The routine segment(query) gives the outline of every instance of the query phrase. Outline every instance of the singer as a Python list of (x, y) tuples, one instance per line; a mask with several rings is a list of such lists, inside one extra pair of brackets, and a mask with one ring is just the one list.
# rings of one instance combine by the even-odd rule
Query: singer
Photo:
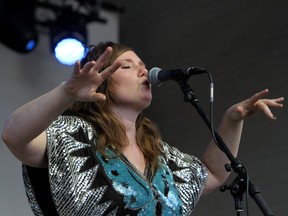
[[(73, 72), (69, 78), (58, 86), (45, 94), (29, 102), (13, 112), (6, 122), (2, 135), (3, 140), (11, 151), (23, 164), (23, 177), (29, 202), (35, 215), (86, 216), (93, 215), (190, 215), (201, 195), (211, 192), (224, 183), (229, 174), (224, 168), (224, 164), (229, 162), (225, 155), (218, 149), (212, 140), (202, 157), (198, 157), (180, 152), (177, 147), (166, 143), (153, 123), (141, 113), (150, 105), (152, 99), (151, 86), (147, 79), (147, 70), (144, 63), (131, 48), (111, 42), (104, 42), (95, 46), (91, 46), (85, 58), (75, 63)], [(264, 112), (269, 119), (276, 120), (269, 108), (281, 108), (284, 97), (273, 99), (263, 99), (268, 93), (267, 89), (257, 93), (245, 100), (232, 106), (226, 111), (218, 129), (219, 133), (226, 142), (232, 153), (236, 156), (240, 140), (244, 119), (258, 111)]]

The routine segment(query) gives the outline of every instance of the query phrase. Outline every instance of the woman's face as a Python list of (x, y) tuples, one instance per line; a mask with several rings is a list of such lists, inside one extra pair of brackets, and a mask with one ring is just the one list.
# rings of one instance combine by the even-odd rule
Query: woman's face
[(141, 60), (136, 54), (135, 52), (131, 51), (127, 51), (120, 55), (116, 60), (121, 62), (120, 68), (111, 75), (111, 80), (113, 84), (114, 90), (114, 95), (117, 102), (116, 106), (120, 106), (126, 108), (131, 108), (139, 112), (146, 108), (150, 105), (152, 99), (151, 86), (147, 79), (147, 74), (148, 72), (144, 64)]

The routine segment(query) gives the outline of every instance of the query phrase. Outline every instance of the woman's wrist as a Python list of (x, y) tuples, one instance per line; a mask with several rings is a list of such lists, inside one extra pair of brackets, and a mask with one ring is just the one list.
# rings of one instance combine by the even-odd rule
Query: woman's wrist
[(69, 89), (66, 84), (66, 81), (62, 82), (59, 86), (59, 90), (61, 91), (61, 94), (63, 94), (63, 98), (69, 103), (70, 102), (72, 104), (77, 101), (77, 96), (73, 93), (71, 92), (73, 91), (69, 91)]

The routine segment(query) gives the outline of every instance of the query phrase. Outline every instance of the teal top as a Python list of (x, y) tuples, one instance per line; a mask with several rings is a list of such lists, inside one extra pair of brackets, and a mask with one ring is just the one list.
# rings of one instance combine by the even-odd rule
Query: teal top
[(106, 149), (106, 158), (97, 151), (97, 138), (94, 129), (87, 121), (73, 116), (61, 116), (50, 125), (47, 131), (47, 141), (48, 169), (38, 169), (23, 165), (23, 175), (26, 191), (30, 205), (35, 215), (58, 215), (62, 216), (83, 215), (87, 216), (92, 215), (168, 215), (190, 215), (200, 197), (206, 183), (208, 174), (200, 160), (193, 156), (181, 152), (176, 148), (162, 142), (164, 152), (159, 159), (160, 163), (156, 171), (153, 175), (147, 171), (145, 176), (141, 173), (123, 156), (117, 156), (111, 149)]

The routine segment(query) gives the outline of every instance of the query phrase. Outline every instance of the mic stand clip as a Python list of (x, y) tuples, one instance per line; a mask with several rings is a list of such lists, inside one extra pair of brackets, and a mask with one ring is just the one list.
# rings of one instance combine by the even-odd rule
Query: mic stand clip
[(235, 180), (231, 183), (233, 184), (221, 186), (220, 189), (221, 192), (226, 192), (224, 191), (229, 190), (234, 200), (235, 210), (237, 216), (238, 216), (242, 215), (243, 209), (242, 205), (243, 195), (245, 193), (246, 189), (246, 180), (241, 178), (238, 176), (236, 176)]

